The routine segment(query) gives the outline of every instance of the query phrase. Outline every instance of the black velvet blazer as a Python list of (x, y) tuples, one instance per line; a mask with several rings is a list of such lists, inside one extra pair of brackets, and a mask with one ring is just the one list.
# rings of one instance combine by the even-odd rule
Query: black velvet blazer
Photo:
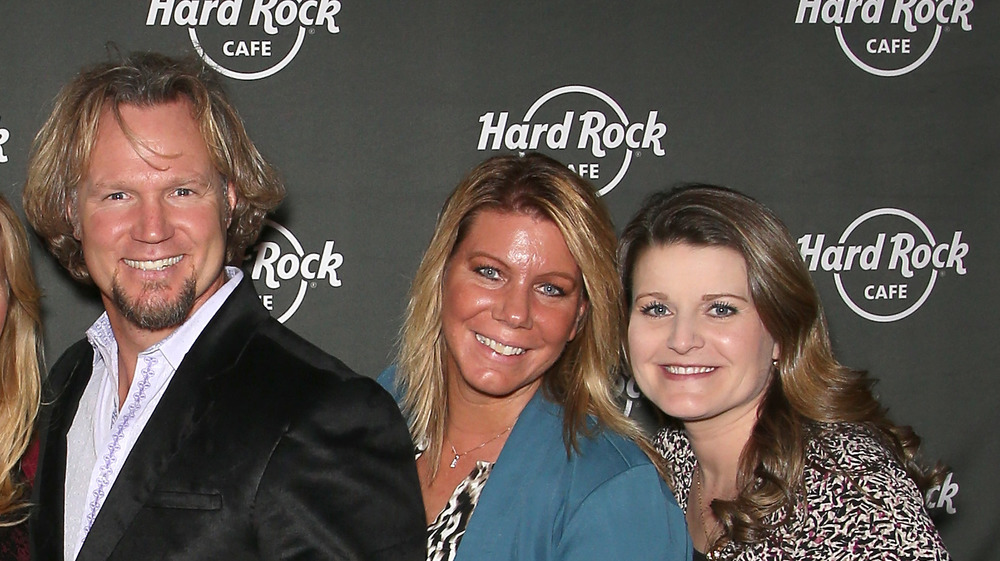
[[(394, 400), (372, 380), (354, 374), (349, 368), (285, 328), (263, 309), (249, 279), (244, 278), (186, 355), (126, 461), (79, 553), (78, 561), (169, 559), (227, 561), (247, 559), (339, 559), (420, 560), (425, 558), (425, 522), (411, 441)], [(93, 349), (85, 339), (67, 350), (50, 372), (41, 423), (41, 449), (30, 523), (33, 560), (62, 560), (67, 434), (92, 371)]]

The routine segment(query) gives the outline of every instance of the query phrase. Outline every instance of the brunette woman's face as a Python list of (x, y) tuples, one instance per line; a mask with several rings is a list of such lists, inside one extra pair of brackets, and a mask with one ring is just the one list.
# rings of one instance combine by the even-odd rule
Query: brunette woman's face
[(561, 355), (567, 343), (574, 338), (586, 307), (582, 275), (557, 226), (550, 220), (523, 213), (483, 211), (477, 214), (447, 263), (443, 286), (442, 329), (446, 344), (446, 366), (450, 387), (471, 400), (507, 399), (514, 396), (530, 397), (540, 384), (543, 375)]
[(648, 248), (639, 256), (634, 269), (628, 336), (630, 358), (636, 380), (644, 393), (665, 413), (686, 422), (745, 417), (755, 421), (757, 408), (770, 381), (773, 359), (778, 358), (779, 348), (764, 326), (751, 298), (745, 260), (738, 252), (728, 248), (676, 243)]

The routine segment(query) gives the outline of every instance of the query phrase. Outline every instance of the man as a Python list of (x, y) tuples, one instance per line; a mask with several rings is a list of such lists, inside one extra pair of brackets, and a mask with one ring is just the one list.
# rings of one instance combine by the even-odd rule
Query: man
[(156, 54), (140, 54), (84, 71), (61, 91), (53, 112), (35, 140), (23, 197), (28, 219), (73, 278), (96, 285), (106, 310), (82, 340), (65, 352), (49, 374), (49, 404), (42, 416), (40, 461), (31, 520), (33, 558), (89, 561), (109, 559), (424, 559), (424, 528), (422, 505), (409, 436), (395, 403), (372, 381), (358, 375), (280, 325), (263, 309), (249, 279), (234, 267), (259, 233), (264, 215), (280, 202), (285, 189), (254, 146), (216, 78), (192, 59), (175, 60)]

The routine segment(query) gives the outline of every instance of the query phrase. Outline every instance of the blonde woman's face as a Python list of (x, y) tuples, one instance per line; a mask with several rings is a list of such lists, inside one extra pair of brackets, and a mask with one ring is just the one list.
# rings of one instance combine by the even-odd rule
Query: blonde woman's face
[(757, 408), (770, 379), (773, 359), (778, 358), (779, 348), (764, 326), (751, 297), (745, 261), (738, 252), (725, 247), (705, 247), (679, 243), (648, 248), (639, 258), (634, 271), (628, 333), (629, 351), (636, 380), (644, 393), (664, 412), (687, 423), (710, 420), (724, 423), (744, 419), (755, 422)]
[(536, 390), (543, 375), (561, 355), (567, 343), (573, 339), (586, 306), (581, 272), (557, 226), (551, 221), (520, 213), (483, 211), (473, 221), (466, 235), (448, 261), (443, 287), (442, 328), (447, 348), (447, 369), (450, 387), (471, 400), (507, 399), (515, 396), (528, 397)]

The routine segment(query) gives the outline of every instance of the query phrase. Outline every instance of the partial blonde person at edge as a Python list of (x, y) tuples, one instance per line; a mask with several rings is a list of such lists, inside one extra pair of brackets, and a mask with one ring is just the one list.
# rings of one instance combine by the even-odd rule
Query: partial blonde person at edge
[(616, 559), (670, 561), (690, 558), (691, 547), (679, 509), (654, 465), (634, 441), (649, 448), (634, 425), (618, 412), (611, 397), (622, 327), (614, 259), (615, 237), (608, 213), (591, 185), (560, 163), (539, 154), (491, 157), (470, 172), (446, 201), (411, 288), (397, 365), (379, 377), (384, 386), (396, 391), (419, 452), (418, 465), (428, 524), (428, 560), (601, 560)]
[(27, 527), (29, 478), (33, 471), (34, 457), (26, 459), (23, 472), (21, 462), (32, 439), (35, 418), (39, 407), (41, 350), (40, 341), (40, 294), (31, 268), (25, 231), (10, 204), (0, 196), (0, 400), (0, 524), (0, 561), (28, 559)]
[(671, 464), (673, 488), (686, 515), (697, 558), (730, 559), (944, 560), (950, 558), (924, 508), (920, 488), (941, 472), (925, 473), (916, 460), (919, 439), (910, 429), (892, 424), (871, 391), (872, 378), (840, 365), (834, 358), (820, 300), (810, 276), (787, 229), (764, 205), (736, 191), (716, 186), (690, 186), (652, 195), (623, 230), (619, 254), (628, 316), (628, 356), (639, 388), (669, 417), (671, 424), (657, 435), (655, 446)]

